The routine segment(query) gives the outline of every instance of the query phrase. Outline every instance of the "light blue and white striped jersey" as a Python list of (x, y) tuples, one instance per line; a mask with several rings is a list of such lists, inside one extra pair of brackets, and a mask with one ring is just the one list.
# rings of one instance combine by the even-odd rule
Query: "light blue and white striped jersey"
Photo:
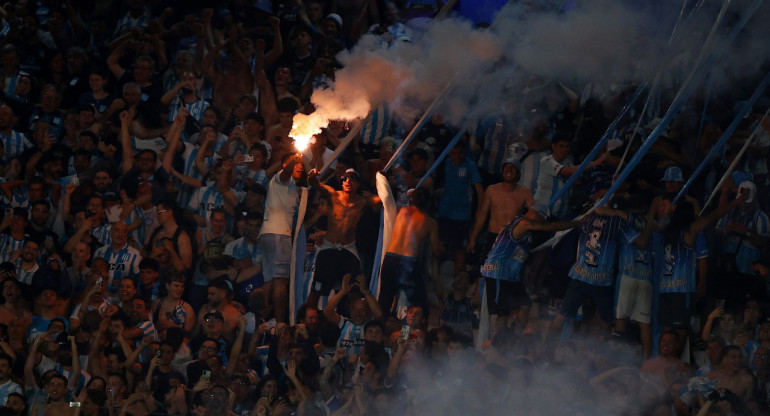
[[(122, 220), (128, 225), (138, 224), (143, 218), (143, 214), (141, 208), (134, 206), (133, 208), (126, 218)], [(107, 217), (107, 221), (110, 223), (121, 221), (120, 217), (122, 213), (122, 205), (115, 205), (105, 210), (105, 213)], [(133, 240), (140, 248), (144, 246), (143, 238), (144, 236), (144, 229), (140, 224), (137, 228), (129, 232), (129, 241)]]
[(549, 154), (545, 151), (534, 152), (530, 150), (524, 142), (512, 143), (508, 148), (508, 153), (507, 158), (514, 158), (518, 160), (521, 166), (521, 175), (518, 184), (527, 188), (531, 191), (533, 195), (537, 192), (537, 184), (540, 168), (540, 160)]
[(369, 144), (377, 146), (381, 144), (383, 137), (387, 136), (390, 130), (391, 118), (392, 120), (390, 109), (388, 104), (383, 102), (378, 107), (374, 109), (364, 122), (360, 132), (360, 144)]
[(0, 140), (2, 140), (5, 148), (4, 162), (7, 162), (14, 157), (21, 155), (25, 151), (33, 147), (34, 145), (24, 134), (14, 130), (11, 130), (7, 136), (1, 133), (0, 134)]
[(620, 243), (631, 243), (638, 237), (638, 233), (622, 218), (615, 216), (601, 216), (591, 212), (583, 223), (579, 240), (577, 258), (568, 275), (573, 279), (597, 286), (609, 286), (613, 284), (615, 273), (615, 264)]
[[(181, 158), (183, 161), (183, 174), (197, 180), (201, 181), (204, 179), (202, 174), (195, 165), (195, 160), (200, 150), (199, 146), (192, 144), (182, 142), (183, 148), (181, 154)], [(178, 203), (182, 206), (187, 206), (196, 188), (190, 186), (182, 183), (180, 186), (180, 191), (178, 194)], [(213, 169), (217, 160), (221, 158), (215, 152), (212, 156), (204, 157), (203, 161), (209, 170)]]
[(168, 122), (172, 123), (179, 112), (180, 108), (184, 107), (188, 110), (191, 117), (198, 121), (202, 121), (204, 112), (210, 105), (208, 102), (200, 98), (191, 103), (185, 103), (183, 100), (180, 91), (173, 99), (169, 106)]
[[(198, 180), (203, 180), (203, 176), (195, 165), (194, 161), (198, 154), (200, 147), (196, 145), (188, 143), (182, 143), (183, 147), (183, 151), (181, 153), (181, 157), (184, 162), (183, 174), (184, 174)], [(213, 168), (217, 160), (221, 158), (220, 156), (215, 153), (210, 156), (203, 158), (204, 162), (209, 170)]]
[[(78, 376), (78, 383), (76, 389), (71, 393), (74, 395), (79, 393), (91, 379), (91, 376), (83, 369)], [(65, 377), (69, 380), (74, 374), (73, 372), (65, 369), (60, 365), (57, 365), (56, 370)]]
[(115, 32), (114, 33), (114, 38), (124, 34), (129, 31), (134, 27), (142, 29), (146, 29), (152, 19), (151, 18), (148, 11), (145, 10), (144, 14), (137, 18), (133, 18), (129, 13), (120, 18), (116, 24)]
[(241, 237), (228, 243), (225, 248), (223, 254), (239, 259), (243, 259), (247, 257), (250, 257), (253, 264), (261, 264), (261, 251), (257, 244), (252, 244), (245, 241), (245, 237)]
[(684, 241), (683, 235), (674, 243), (665, 241), (662, 235), (656, 233), (653, 235), (654, 265), (654, 278), (660, 293), (688, 293), (695, 292), (696, 288), (696, 272), (697, 268), (696, 259), (695, 248), (687, 245)]
[(4, 406), (6, 404), (8, 397), (11, 393), (18, 393), (24, 396), (24, 393), (21, 386), (9, 379), (4, 383), (0, 385), (0, 405)]
[(246, 165), (236, 165), (235, 182), (235, 189), (242, 192), (245, 185), (245, 180), (249, 179), (262, 186), (267, 190), (270, 180), (263, 168), (257, 171), (252, 170)]
[(16, 75), (6, 77), (4, 81), (4, 85), (3, 92), (8, 95), (15, 94), (15, 90), (17, 86), (20, 75), (18, 72)]
[[(138, 223), (140, 220), (143, 224), (144, 218), (143, 210), (138, 206), (134, 206), (134, 208), (130, 215), (123, 221), (129, 226), (136, 223)], [(134, 230), (129, 233), (129, 237), (132, 238), (138, 247), (144, 247), (145, 230), (142, 224)]]
[[(647, 246), (643, 248), (638, 247), (635, 243), (627, 243), (621, 242), (619, 256), (619, 275), (623, 275), (635, 279), (651, 282), (653, 261), (651, 246), (651, 242), (649, 240)], [(647, 221), (643, 215), (629, 214), (629, 224), (636, 232), (641, 233), (646, 226)]]
[(498, 235), (493, 246), (488, 254), (485, 262), (482, 267), (481, 272), (482, 276), (499, 280), (515, 282), (521, 280), (520, 273), (527, 258), (530, 251), (531, 237), (529, 233), (519, 240), (514, 239), (513, 234), (514, 229), (524, 217), (519, 216), (506, 225)]
[(21, 265), (22, 258), (18, 258), (15, 263), (16, 269), (17, 279), (18, 281), (31, 286), (32, 279), (34, 275), (39, 269), (39, 266), (36, 262), (30, 270), (24, 270)]
[[(142, 338), (150, 337), (154, 341), (159, 341), (158, 334), (156, 328), (152, 322), (148, 320), (138, 323), (135, 328), (142, 329)], [(138, 345), (141, 343), (141, 339), (137, 339)]]
[[(224, 202), (223, 195), (213, 186), (205, 186), (207, 187), (198, 188), (193, 194), (186, 208), (193, 211), (197, 214), (209, 220), (212, 211), (217, 208), (224, 207)], [(243, 193), (231, 188), (240, 203), (245, 198)]]
[(337, 345), (338, 348), (345, 348), (348, 352), (348, 356), (355, 354), (356, 355), (360, 355), (360, 354), (365, 342), (364, 335), (364, 325), (356, 325), (346, 318), (342, 317), (340, 320), (339, 325), (341, 332)]
[[(722, 254), (734, 254), (738, 272), (748, 274), (754, 274), (750, 267), (751, 263), (755, 262), (761, 258), (761, 247), (754, 246), (747, 237), (732, 233), (727, 233), (727, 237), (725, 243), (722, 247)], [(745, 227), (749, 232), (763, 236), (769, 236), (769, 223), (767, 214), (763, 212), (757, 207), (749, 211), (744, 211), (736, 207), (718, 221), (717, 228), (724, 231), (728, 224), (732, 223), (736, 223)]]
[(0, 262), (10, 261), (14, 254), (17, 250), (21, 250), (24, 240), (17, 240), (13, 238), (11, 234), (4, 233), (0, 235)]
[(138, 250), (127, 244), (118, 250), (113, 249), (112, 245), (103, 246), (95, 251), (93, 258), (103, 258), (109, 263), (109, 281), (104, 284), (109, 285), (125, 277), (136, 278), (139, 273), (139, 267), (142, 257)]
[(111, 244), (111, 224), (107, 223), (91, 228), (90, 232), (92, 236), (96, 239), (100, 246), (105, 246)]
[[(216, 141), (214, 144), (214, 153), (217, 155), (227, 141), (227, 136), (221, 133), (217, 133)], [(185, 139), (185, 142), (200, 146), (199, 137), (201, 133), (196, 133)]]
[[(135, 348), (141, 348), (141, 343), (144, 338), (149, 337), (155, 342), (158, 342), (159, 340), (158, 334), (155, 326), (150, 320), (148, 320), (138, 323), (135, 327), (142, 330), (142, 336), (135, 339)], [(149, 360), (146, 354), (147, 350), (143, 349), (138, 358), (137, 361), (141, 363), (149, 363)]]

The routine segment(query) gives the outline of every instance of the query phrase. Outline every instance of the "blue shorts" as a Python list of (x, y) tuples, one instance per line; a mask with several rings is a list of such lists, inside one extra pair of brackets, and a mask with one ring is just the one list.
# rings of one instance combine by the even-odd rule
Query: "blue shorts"
[(259, 238), (258, 245), (262, 255), (262, 269), (264, 282), (268, 282), (275, 278), (289, 278), (292, 246), (291, 237), (287, 235), (275, 234), (262, 234)]
[(601, 318), (604, 322), (611, 323), (614, 317), (613, 305), (614, 297), (614, 291), (612, 286), (599, 286), (593, 285), (571, 278), (559, 313), (568, 318), (574, 318), (578, 310), (587, 299), (591, 299), (596, 306)]

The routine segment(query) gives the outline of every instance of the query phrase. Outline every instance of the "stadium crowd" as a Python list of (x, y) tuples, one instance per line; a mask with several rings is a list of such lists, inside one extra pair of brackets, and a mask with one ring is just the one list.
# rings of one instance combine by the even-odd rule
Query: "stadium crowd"
[[(385, 176), (397, 208), (389, 243), (379, 249), (381, 199), (374, 185), (416, 120), (405, 123), (386, 102), (375, 107), (350, 147), (336, 160), (331, 155), (352, 126), (335, 120), (300, 153), (289, 135), (296, 112), (312, 113), (311, 93), (332, 83), (341, 64), (334, 57), (366, 35), (385, 43), (413, 42), (442, 10), (444, 1), (362, 0), (282, 0), (212, 4), (150, 1), (20, 0), (2, 6), (0, 141), (0, 415), (334, 415), (559, 413), (665, 415), (766, 415), (770, 409), (770, 328), (768, 231), (770, 122), (752, 111), (684, 197), (676, 195), (742, 106), (734, 99), (698, 91), (605, 206), (593, 208), (657, 122), (625, 120), (583, 172), (577, 170), (637, 85), (598, 89), (583, 98), (563, 83), (532, 76), (525, 95), (512, 98), (504, 113), (490, 115), (454, 143), (457, 126), (434, 113)], [(742, 159), (724, 182), (719, 180), (737, 156)], [(552, 198), (574, 174), (580, 177), (557, 198)], [(748, 153), (738, 151), (751, 138)]]

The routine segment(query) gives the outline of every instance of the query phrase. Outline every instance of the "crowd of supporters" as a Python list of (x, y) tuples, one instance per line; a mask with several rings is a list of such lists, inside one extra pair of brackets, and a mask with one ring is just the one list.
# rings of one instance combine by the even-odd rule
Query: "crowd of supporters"
[(387, 165), (417, 120), (396, 118), (395, 103), (379, 103), (339, 159), (331, 156), (352, 126), (335, 120), (300, 153), (289, 135), (295, 113), (312, 113), (311, 93), (330, 86), (342, 65), (334, 58), (366, 35), (382, 43), (417, 42), (432, 20), (449, 13), (444, 1), (360, 0), (282, 0), (209, 4), (152, 1), (20, 0), (0, 6), (0, 71), (2, 82), (0, 123), (0, 415), (336, 415), (557, 413), (667, 415), (765, 415), (770, 406), (770, 249), (768, 237), (770, 122), (753, 110), (686, 193), (679, 192), (744, 104), (731, 97), (698, 90), (605, 206), (594, 208), (660, 119), (636, 123), (640, 113), (623, 120), (596, 158), (585, 159), (637, 85), (584, 88), (532, 75), (500, 113), (487, 115), (474, 131), (461, 132), (454, 121), (434, 113), (392, 165)]

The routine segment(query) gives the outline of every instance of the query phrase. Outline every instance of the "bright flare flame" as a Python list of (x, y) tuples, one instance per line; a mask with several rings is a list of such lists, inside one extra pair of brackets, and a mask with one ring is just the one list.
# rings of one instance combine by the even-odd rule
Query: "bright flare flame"
[(301, 114), (302, 113), (294, 115), (292, 130), (288, 135), (294, 139), (294, 145), (297, 151), (300, 152), (304, 151), (308, 146), (313, 136), (317, 134), (321, 133), (323, 127), (327, 125), (329, 121), (316, 116)]

